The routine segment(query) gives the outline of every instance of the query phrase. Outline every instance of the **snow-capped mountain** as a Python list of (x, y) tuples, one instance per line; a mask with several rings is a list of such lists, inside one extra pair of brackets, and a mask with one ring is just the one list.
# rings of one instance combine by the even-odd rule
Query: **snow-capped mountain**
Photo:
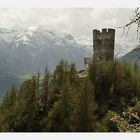
[[(139, 43), (135, 40), (129, 40), (126, 38), (115, 38), (115, 51), (114, 49), (115, 53), (115, 57), (116, 57), (118, 58), (123, 56), (134, 49), (138, 44)], [(91, 46), (90, 48), (88, 47), (87, 49), (90, 49), (90, 52), (93, 45), (93, 41), (92, 36), (89, 40), (89, 38), (78, 38), (77, 41), (78, 42), (81, 44), (86, 45)]]
[(139, 71), (140, 69), (140, 45), (137, 46), (137, 47), (130, 52), (128, 53), (124, 56), (120, 58), (120, 61), (123, 62), (123, 61), (131, 63), (133, 66), (135, 62), (136, 63), (138, 67)]
[(58, 46), (60, 47), (64, 46), (66, 47), (70, 45), (72, 46), (70, 47), (75, 47), (75, 44), (78, 48), (79, 45), (75, 40), (73, 36), (70, 34), (65, 34), (59, 33), (59, 34), (48, 30), (46, 27), (47, 26), (40, 26), (42, 25), (38, 26), (29, 27), (24, 30), (16, 36), (15, 41), (17, 47), (27, 46), (30, 47), (36, 47), (34, 48), (39, 47), (39, 49), (41, 44), (41, 47), (54, 47)]
[(13, 40), (14, 44), (17, 49), (15, 49), (15, 55), (20, 54), (20, 58), (23, 59), (21, 61), (25, 60), (25, 58), (21, 58), (22, 57), (24, 51), (24, 54), (29, 54), (29, 55), (33, 61), (33, 68), (36, 72), (38, 68), (39, 69), (44, 69), (44, 68), (47, 64), (51, 71), (52, 70), (54, 69), (56, 64), (61, 60), (59, 59), (64, 59), (71, 62), (75, 62), (78, 68), (82, 68), (84, 66), (83, 63), (83, 58), (86, 56), (91, 56), (92, 54), (92, 52), (85, 49), (90, 47), (89, 46), (85, 47), (84, 47), (78, 43), (77, 42), (71, 34), (61, 33), (49, 31), (46, 26), (38, 25), (40, 26), (37, 26), (29, 27), (20, 32)]
[[(92, 51), (88, 51), (93, 47), (80, 45), (71, 34), (54, 32), (55, 31), (50, 31), (47, 27), (43, 25), (43, 26), (39, 25), (41, 26), (35, 26), (26, 28), (22, 28), (0, 29), (0, 66), (1, 64), (0, 71), (0, 84), (0, 91), (4, 87), (8, 87), (17, 82), (17, 78), (24, 76), (24, 75), (37, 73), (38, 70), (43, 71), (44, 71), (45, 67), (47, 66), (50, 71), (53, 71), (55, 67), (59, 62), (62, 59), (66, 60), (69, 62), (73, 62), (76, 64), (77, 68), (81, 69), (84, 67), (84, 63), (83, 59), (88, 56), (88, 57), (92, 56)], [(1, 81), (5, 81), (4, 83)], [(6, 82), (9, 81), (11, 82)]]
[[(79, 42), (79, 39), (73, 37), (71, 34), (67, 33), (58, 33), (60, 32), (50, 30), (46, 25), (37, 25), (39, 26), (35, 26), (24, 28), (22, 28), (18, 26), (12, 27), (8, 29), (2, 28), (0, 28), (0, 91), (6, 89), (14, 83), (19, 83), (19, 78), (26, 75), (37, 73), (39, 69), (42, 73), (47, 65), (49, 71), (53, 71), (61, 59), (67, 60), (69, 62), (74, 62), (76, 65), (78, 69), (82, 69), (84, 66), (84, 60), (83, 62), (84, 57), (92, 57), (93, 51), (92, 43), (92, 39), (87, 40), (89, 39), (82, 40), (86, 43), (81, 43), (82, 39)], [(128, 41), (126, 41), (116, 40), (115, 49), (115, 54), (117, 54), (117, 57), (124, 55), (135, 47), (135, 44)], [(90, 41), (90, 43), (87, 42)]]
[(121, 57), (125, 55), (131, 51), (138, 46), (139, 43), (135, 40), (129, 40), (125, 38), (126, 39), (123, 38), (121, 39), (116, 39), (115, 48), (115, 56), (118, 57), (116, 58)]
[(8, 43), (10, 43), (19, 32), (19, 30), (12, 28), (10, 29), (0, 28), (0, 39), (1, 39), (7, 42)]

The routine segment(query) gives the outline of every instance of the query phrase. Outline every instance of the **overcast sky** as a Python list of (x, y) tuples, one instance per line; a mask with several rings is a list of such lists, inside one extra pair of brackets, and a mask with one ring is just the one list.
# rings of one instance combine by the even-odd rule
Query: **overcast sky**
[[(48, 26), (50, 28), (52, 28), (58, 31), (70, 33), (76, 37), (85, 38), (91, 38), (92, 36), (92, 30), (95, 29), (99, 29), (107, 27), (113, 28), (117, 26), (121, 26), (126, 24), (129, 22), (129, 18), (133, 15), (134, 11), (134, 9), (121, 9), (117, 8), (113, 9), (103, 9), (105, 8), (99, 9), (93, 9), (95, 8), (89, 9), (83, 9), (85, 8), (77, 9), (66, 9), (68, 8), (62, 9), (51, 9), (47, 8), (47, 9), (43, 8), (39, 9), (18, 9), (0, 8), (0, 27), (10, 27), (16, 25), (22, 26), (25, 27), (44, 24)], [(121, 29), (116, 29), (116, 34), (118, 38), (121, 37), (123, 30)], [(135, 29), (131, 29), (130, 33), (129, 31), (129, 36), (136, 38), (136, 31), (133, 30)]]

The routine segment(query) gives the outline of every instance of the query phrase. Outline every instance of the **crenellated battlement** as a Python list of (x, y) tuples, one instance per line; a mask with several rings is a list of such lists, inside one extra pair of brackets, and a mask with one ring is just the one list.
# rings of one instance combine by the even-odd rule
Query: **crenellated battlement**
[(94, 58), (97, 58), (101, 60), (102, 59), (109, 60), (113, 60), (114, 56), (114, 50), (115, 34), (115, 29), (107, 28), (102, 29), (102, 32), (101, 32), (98, 30), (97, 29), (93, 30), (93, 42), (94, 54)]
[(112, 28), (107, 29), (106, 28), (102, 29), (102, 32), (101, 32), (98, 30), (93, 30), (93, 39), (100, 39), (109, 38), (107, 39), (112, 38), (110, 39), (114, 38), (115, 33), (115, 29), (110, 29)]

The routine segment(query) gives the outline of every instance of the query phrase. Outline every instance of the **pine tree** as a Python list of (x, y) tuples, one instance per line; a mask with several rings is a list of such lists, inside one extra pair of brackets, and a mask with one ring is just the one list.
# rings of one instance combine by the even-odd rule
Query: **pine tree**
[(43, 79), (42, 83), (42, 87), (43, 101), (43, 108), (44, 114), (46, 112), (47, 114), (49, 107), (48, 101), (49, 95), (49, 87), (50, 77), (50, 73), (47, 68), (48, 67), (46, 67)]
[(77, 125), (77, 129), (75, 129), (79, 132), (87, 132), (85, 131), (89, 132), (94, 131), (96, 123), (95, 122), (95, 113), (96, 105), (94, 99), (94, 92), (93, 87), (89, 80), (87, 79), (86, 79), (83, 85), (80, 93), (78, 97), (80, 99), (76, 99), (79, 101), (78, 104), (77, 113), (78, 111), (77, 118), (77, 122), (76, 120)]
[(71, 85), (66, 84), (61, 91), (59, 101), (55, 102), (55, 103), (53, 107), (50, 111), (47, 117), (46, 119), (45, 117), (44, 123), (46, 124), (45, 131), (51, 131), (56, 132), (56, 131), (60, 132), (64, 132), (71, 131), (71, 124), (70, 122), (73, 110), (74, 107), (72, 106), (74, 105), (73, 102), (73, 97), (74, 93), (70, 86)]
[(16, 89), (14, 85), (12, 87), (7, 93), (4, 99), (2, 105), (1, 103), (0, 112), (0, 125), (1, 131), (13, 131), (15, 130), (16, 120), (16, 111), (15, 107), (16, 109), (17, 94), (18, 94)]
[(18, 112), (17, 116), (17, 120), (16, 131), (23, 131), (21, 132), (26, 131), (26, 132), (29, 131), (38, 131), (39, 128), (38, 127), (36, 119), (37, 119), (36, 116), (37, 118), (36, 111), (36, 104), (37, 102), (36, 97), (37, 93), (36, 88), (37, 90), (36, 84), (37, 86), (36, 81), (36, 77), (34, 76), (33, 75), (32, 79), (30, 79), (24, 82), (21, 87), (20, 90), (18, 101), (18, 105), (17, 112)]

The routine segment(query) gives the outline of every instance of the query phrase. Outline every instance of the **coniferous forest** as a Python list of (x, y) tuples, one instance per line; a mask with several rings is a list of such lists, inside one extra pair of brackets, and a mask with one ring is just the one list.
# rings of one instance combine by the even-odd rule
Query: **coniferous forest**
[(0, 106), (0, 131), (3, 132), (139, 132), (140, 130), (140, 74), (137, 67), (137, 63), (133, 66), (124, 62), (125, 63), (121, 63), (116, 60), (107, 62), (103, 61), (98, 61), (94, 60), (85, 71), (77, 71), (75, 64), (69, 64), (65, 61), (62, 60), (56, 67), (54, 72), (50, 73), (47, 68), (44, 71), (44, 75), (39, 72), (26, 80), (22, 84), (19, 89), (13, 85), (7, 92)]

